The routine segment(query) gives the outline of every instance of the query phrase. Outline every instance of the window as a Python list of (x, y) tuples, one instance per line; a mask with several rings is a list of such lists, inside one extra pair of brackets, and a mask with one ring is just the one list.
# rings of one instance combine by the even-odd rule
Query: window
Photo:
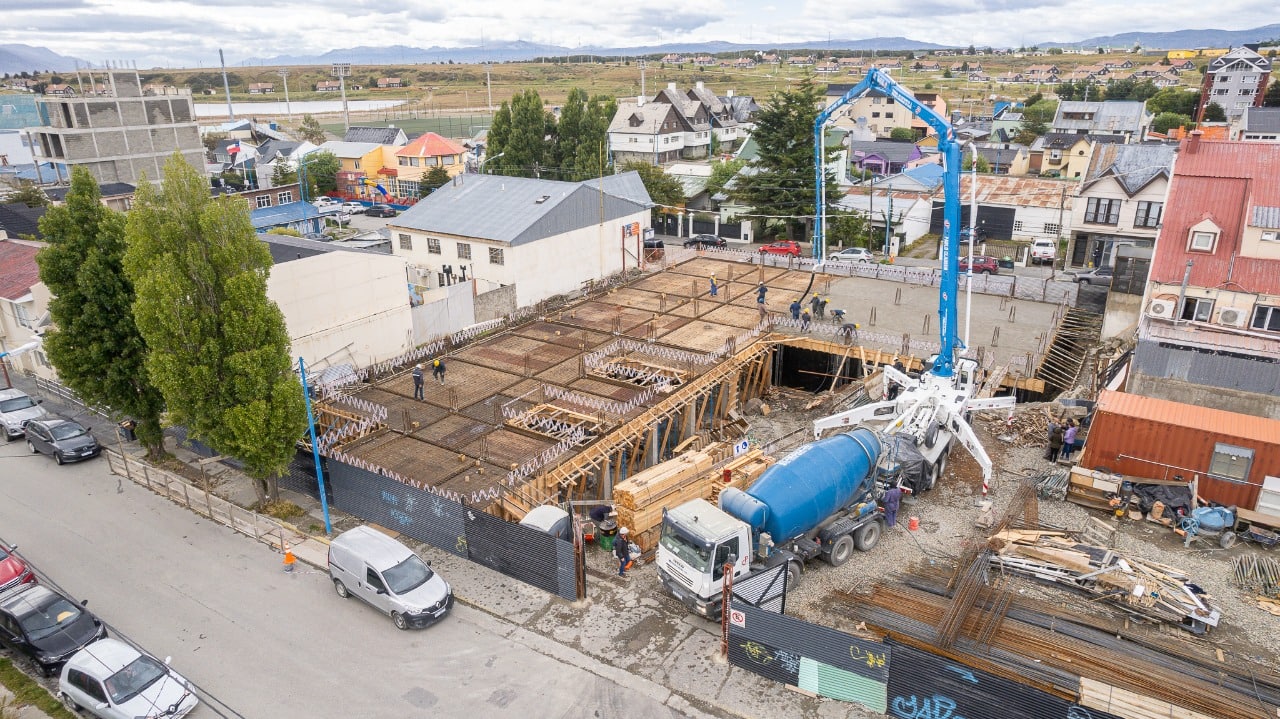
[(68, 683), (72, 686), (78, 689), (96, 701), (104, 703), (108, 701), (104, 690), (99, 682), (84, 672), (79, 670), (72, 669), (68, 671)]
[(489, 259), (489, 263), (493, 265), (504, 265), (504, 252), (502, 248), (491, 247), (488, 249)]
[(455, 156), (446, 156), (442, 158), (443, 160), (443, 164), (446, 166), (454, 165), (456, 162)]
[(892, 112), (886, 112), (885, 115), (886, 118), (890, 119), (894, 116)]
[(1085, 222), (1099, 224), (1117, 225), (1121, 201), (1117, 199), (1095, 198), (1089, 198), (1085, 216)]
[(399, 157), (397, 160), (399, 166), (404, 167), (409, 166), (409, 160), (417, 158)]
[(1216, 243), (1217, 233), (1200, 231), (1193, 232), (1190, 240), (1188, 249), (1192, 251), (1212, 252)]
[(427, 249), (429, 254), (442, 254), (440, 240), (436, 238), (427, 238)]
[(412, 237), (407, 234), (401, 233), (398, 234), (399, 248), (403, 250), (412, 250), (413, 248)]
[(1229, 89), (1223, 88), (1219, 88), (1214, 90), (1214, 95), (1225, 95), (1229, 94)]
[(420, 190), (420, 186), (417, 181), (401, 180), (396, 180), (396, 194), (402, 197), (415, 197), (419, 196)]
[(1252, 449), (1238, 447), (1222, 443), (1216, 443), (1209, 470), (1210, 475), (1243, 482), (1247, 481), (1254, 453)]
[(361, 164), (360, 160), (355, 160), (353, 163), (353, 167), (356, 171), (361, 169)]
[(1251, 75), (1244, 75), (1241, 80), (1246, 83), (1257, 83), (1257, 76)]
[(1203, 322), (1209, 322), (1212, 315), (1213, 301), (1208, 299), (1187, 297), (1184, 301), (1181, 317), (1184, 320)]
[(872, 117), (875, 118), (879, 118), (882, 114), (878, 111), (873, 111), (872, 113)]
[(1056, 236), (1060, 233), (1060, 225), (1053, 223), (1045, 223), (1043, 226), (1043, 230), (1045, 234), (1049, 235)]
[(1266, 230), (1261, 233), (1261, 241), (1273, 242), (1280, 241), (1280, 231), (1274, 230)]
[(1138, 203), (1137, 209), (1134, 222), (1134, 227), (1149, 227), (1153, 228), (1159, 226), (1162, 212), (1162, 203), (1142, 201)]
[(713, 578), (718, 581), (723, 577), (724, 565), (732, 560), (735, 561), (740, 558), (739, 541), (737, 537), (734, 537), (729, 540), (717, 546), (714, 559)]
[(292, 191), (285, 191), (277, 193), (277, 203), (281, 205), (292, 203)]
[(1276, 332), (1280, 332), (1280, 307), (1274, 306), (1258, 305), (1254, 311), (1252, 321), (1250, 325), (1253, 329)]
[(366, 584), (375, 591), (386, 592), (386, 587), (382, 579), (374, 569), (370, 567), (367, 567), (366, 574)]
[(255, 200), (257, 209), (268, 208), (272, 206), (271, 199), (269, 194), (263, 194), (257, 196)]
[(457, 245), (457, 257), (460, 259), (472, 259), (471, 247), (470, 244), (458, 242)]
[(1023, 221), (1019, 220), (1015, 220), (1013, 224), (1013, 232), (1021, 232), (1024, 230), (1024, 226)]

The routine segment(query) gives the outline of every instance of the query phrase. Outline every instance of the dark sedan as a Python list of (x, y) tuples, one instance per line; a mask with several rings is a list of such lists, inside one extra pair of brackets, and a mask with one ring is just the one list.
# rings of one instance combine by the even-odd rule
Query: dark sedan
[(11, 650), (25, 656), (47, 676), (53, 676), (70, 657), (83, 647), (108, 635), (105, 625), (83, 606), (45, 586), (36, 584), (24, 584), (0, 594), (0, 643)]
[(28, 447), (31, 452), (52, 455), (58, 464), (83, 460), (97, 456), (102, 448), (87, 428), (74, 421), (56, 418), (29, 421), (25, 428), (25, 433)]
[(727, 247), (727, 241), (723, 238), (707, 234), (698, 234), (683, 242), (684, 248), (709, 249), (722, 249)]
[(378, 217), (389, 218), (398, 216), (398, 211), (386, 204), (373, 204), (363, 213), (368, 217)]

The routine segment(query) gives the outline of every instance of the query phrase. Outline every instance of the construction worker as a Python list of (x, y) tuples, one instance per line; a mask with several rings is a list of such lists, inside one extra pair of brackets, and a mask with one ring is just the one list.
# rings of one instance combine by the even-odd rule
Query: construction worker
[(809, 304), (812, 316), (816, 317), (820, 316), (819, 310), (821, 302), (820, 294), (815, 293), (811, 298)]
[(716, 278), (714, 274), (712, 274), (709, 279), (710, 283), (710, 296), (713, 297), (717, 296), (718, 291), (718, 287)]
[(424, 381), (423, 364), (417, 364), (411, 373), (412, 375), (414, 390), (414, 400), (424, 400)]
[(626, 576), (626, 570), (632, 561), (630, 545), (629, 530), (625, 527), (620, 527), (614, 543), (614, 553), (619, 562), (618, 576), (622, 577)]
[(804, 308), (800, 315), (801, 323), (801, 327), (802, 331), (807, 332), (809, 329), (812, 318), (812, 315), (809, 308)]
[(437, 358), (432, 362), (433, 369), (432, 374), (434, 379), (438, 381), (441, 385), (445, 385), (445, 378), (446, 368), (443, 360)]
[(801, 302), (797, 299), (791, 303), (789, 308), (791, 313), (792, 319), (799, 320), (802, 308)]

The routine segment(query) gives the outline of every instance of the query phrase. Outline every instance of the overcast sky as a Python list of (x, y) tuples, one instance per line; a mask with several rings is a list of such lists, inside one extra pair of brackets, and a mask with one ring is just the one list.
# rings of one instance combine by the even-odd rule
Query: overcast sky
[(586, 45), (628, 47), (683, 41), (720, 40), (766, 46), (770, 43), (895, 36), (942, 44), (1012, 46), (1047, 41), (1069, 41), (1122, 32), (1151, 32), (1212, 27), (1234, 31), (1278, 22), (1277, 0), (1219, 0), (1208, 14), (1203, 0), (821, 0), (651, 0), (634, 1), (494, 0), (467, 2), (436, 0), (85, 0), (0, 0), (0, 42), (43, 46), (61, 54), (96, 62), (115, 59), (143, 67), (215, 65), (218, 47), (225, 50), (229, 66), (251, 57), (309, 54), (362, 45), (477, 46), (485, 42), (521, 40), (574, 48)]

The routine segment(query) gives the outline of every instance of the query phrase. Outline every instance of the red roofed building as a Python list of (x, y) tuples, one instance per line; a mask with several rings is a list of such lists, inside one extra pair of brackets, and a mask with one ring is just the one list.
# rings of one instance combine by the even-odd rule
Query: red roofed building
[[(0, 239), (0, 352), (12, 351), (30, 342), (47, 313), (49, 294), (40, 280), (36, 257), (38, 245), (29, 242)], [(53, 377), (55, 373), (42, 352), (38, 350), (8, 357), (1, 361), (8, 362), (13, 370), (34, 372), (45, 377)]]
[(1139, 394), (1280, 420), (1280, 172), (1280, 145), (1206, 141), (1195, 132), (1180, 145), (1151, 265), (1128, 390)]
[(428, 132), (396, 151), (397, 164), (396, 173), (396, 195), (404, 197), (416, 197), (420, 195), (419, 182), (424, 175), (436, 167), (444, 167), (451, 178), (463, 171), (465, 157), (467, 150), (458, 144), (433, 132)]

